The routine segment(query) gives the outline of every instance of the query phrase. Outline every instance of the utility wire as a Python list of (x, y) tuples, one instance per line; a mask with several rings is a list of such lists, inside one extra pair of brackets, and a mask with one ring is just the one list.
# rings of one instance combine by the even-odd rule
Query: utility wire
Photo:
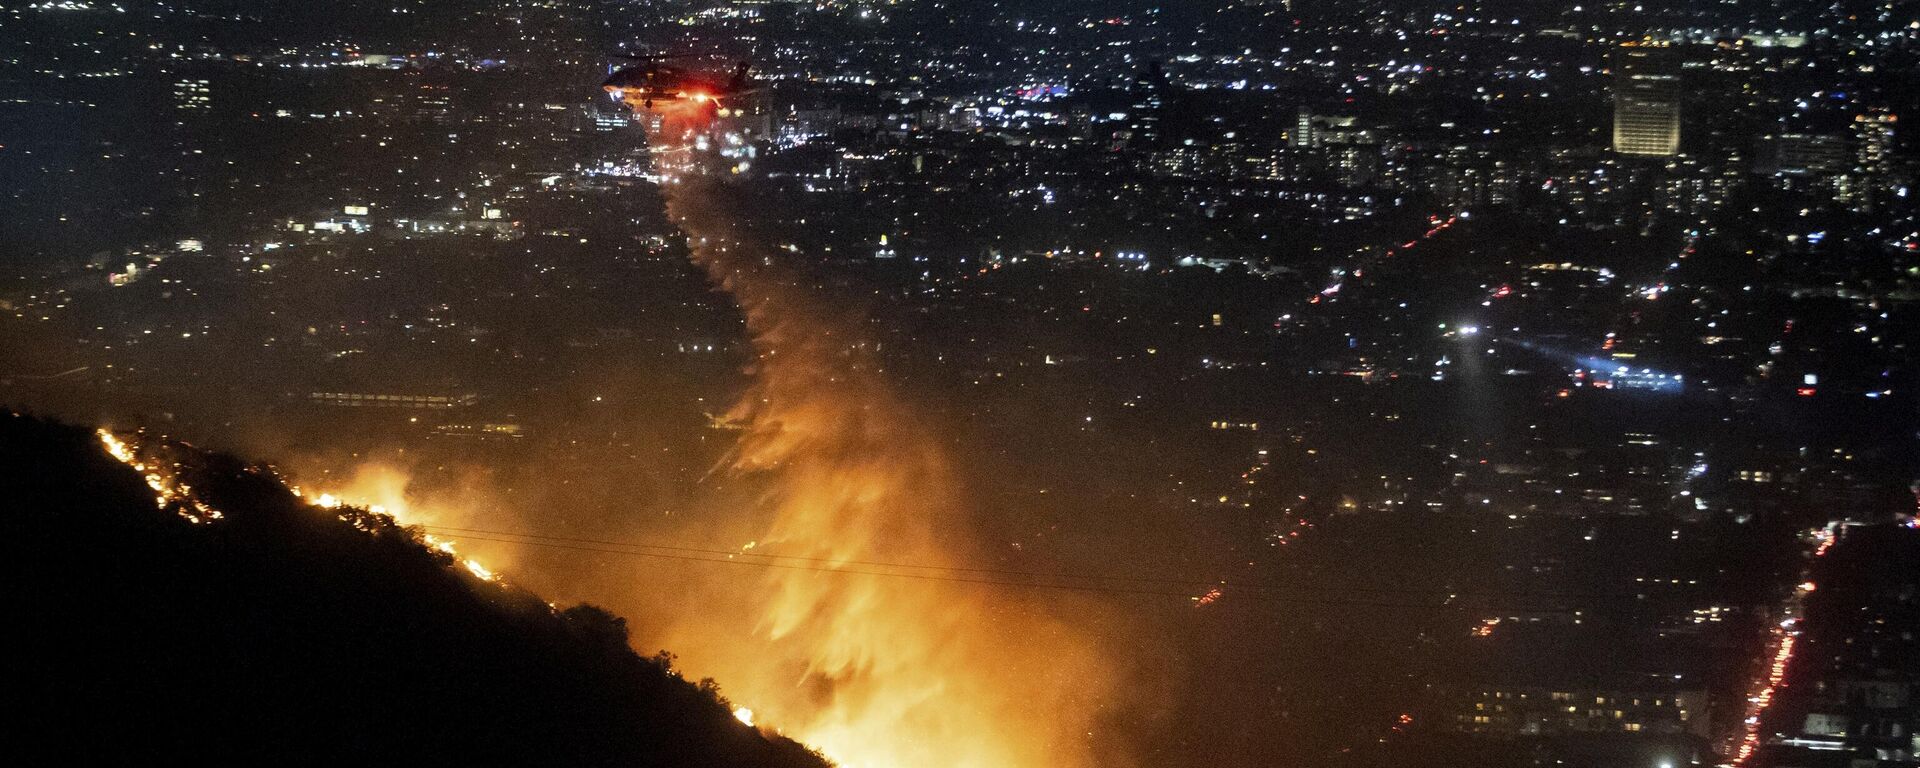
[[(1239, 590), (1293, 592), (1390, 594), (1395, 595), (1426, 594), (1456, 597), (1503, 597), (1520, 599), (1540, 597), (1624, 598), (1634, 595), (1574, 594), (1558, 592), (1527, 592), (1505, 593), (1436, 589), (1353, 587), (1323, 587), (1235, 582), (1228, 580), (1039, 571), (857, 560), (713, 549), (663, 544), (579, 538), (462, 527), (421, 525), (427, 531), (475, 540), (699, 562), (713, 562), (801, 570), (1012, 586), (1026, 586), (1083, 591), (1191, 597), (1191, 593), (1107, 585), (1061, 583), (1057, 580), (1110, 581), (1203, 588), (1230, 587)], [(1332, 604), (1370, 605), (1380, 607), (1446, 607), (1449, 603), (1406, 603), (1288, 598), (1284, 601)], [(844, 566), (916, 570), (921, 572), (858, 570)], [(663, 550), (665, 552), (639, 552), (635, 550)], [(1012, 579), (997, 579), (992, 576), (1016, 577)]]
[[(462, 540), (499, 542), (575, 551), (580, 551), (682, 561), (738, 565), (837, 574), (878, 576), (943, 582), (1036, 588), (1099, 593), (1194, 598), (1190, 593), (1119, 587), (971, 578), (955, 576), (862, 570), (820, 566), (645, 552), (552, 542), (464, 535)], [(1437, 609), (1451, 607), (1445, 603), (1408, 603), (1318, 598), (1299, 598), (1261, 595), (1257, 598), (1286, 603), (1368, 607)]]

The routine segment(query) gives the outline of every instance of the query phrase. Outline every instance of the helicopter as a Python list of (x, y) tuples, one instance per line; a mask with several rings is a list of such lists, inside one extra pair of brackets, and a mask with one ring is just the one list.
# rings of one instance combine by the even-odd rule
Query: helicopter
[(751, 61), (741, 60), (729, 74), (705, 72), (673, 65), (666, 62), (690, 56), (669, 54), (619, 55), (618, 58), (639, 62), (619, 69), (610, 74), (603, 83), (603, 89), (617, 99), (645, 109), (654, 109), (656, 102), (687, 102), (700, 105), (717, 105), (721, 100), (746, 95), (757, 90), (749, 77)]

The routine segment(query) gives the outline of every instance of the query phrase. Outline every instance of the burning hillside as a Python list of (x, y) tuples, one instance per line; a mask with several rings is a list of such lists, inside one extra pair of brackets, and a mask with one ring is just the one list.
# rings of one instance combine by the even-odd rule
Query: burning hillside
[(785, 737), (744, 725), (711, 681), (688, 682), (672, 669), (669, 654), (644, 659), (630, 651), (624, 620), (589, 605), (560, 609), (436, 548), (382, 514), (302, 500), (265, 469), (175, 444), (139, 444), (9, 413), (0, 417), (0, 492), (6, 495), (4, 572), (18, 639), (7, 673), (12, 701), (5, 754), (19, 764), (124, 759), (300, 760), (392, 764), (520, 764), (820, 767), (826, 762)]

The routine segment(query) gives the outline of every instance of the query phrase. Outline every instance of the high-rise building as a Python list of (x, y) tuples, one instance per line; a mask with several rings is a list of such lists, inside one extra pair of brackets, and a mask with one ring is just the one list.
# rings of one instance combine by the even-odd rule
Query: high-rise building
[(1154, 62), (1135, 77), (1132, 90), (1133, 99), (1129, 129), (1131, 145), (1140, 148), (1156, 148), (1165, 140), (1163, 122), (1170, 83), (1160, 62)]
[(1856, 159), (1861, 172), (1873, 176), (1885, 174), (1890, 168), (1896, 116), (1882, 108), (1855, 116), (1854, 129), (1856, 137)]
[(177, 109), (205, 109), (211, 107), (211, 92), (209, 80), (203, 79), (182, 79), (175, 82), (173, 86), (174, 104)]
[(1307, 148), (1315, 145), (1314, 138), (1313, 113), (1311, 109), (1303, 106), (1298, 109), (1296, 123), (1294, 129), (1289, 137), (1289, 143), (1292, 147), (1301, 148)]
[(1298, 148), (1320, 148), (1359, 144), (1379, 144), (1379, 137), (1373, 129), (1361, 125), (1356, 117), (1350, 116), (1314, 114), (1309, 107), (1301, 107), (1298, 112), (1295, 125), (1288, 137), (1290, 146)]
[(1843, 136), (1819, 134), (1783, 133), (1763, 136), (1760, 143), (1760, 150), (1755, 159), (1756, 172), (1775, 175), (1808, 176), (1837, 174), (1845, 170), (1848, 165), (1846, 141)]
[(1905, 197), (1911, 174), (1900, 166), (1894, 155), (1896, 116), (1883, 108), (1875, 108), (1856, 116), (1852, 125), (1854, 157), (1854, 165), (1850, 180), (1857, 183), (1856, 194), (1849, 196), (1849, 201), (1857, 203), (1863, 209), (1871, 209), (1888, 202), (1890, 197)]
[(1681, 133), (1681, 81), (1673, 52), (1664, 46), (1630, 45), (1616, 49), (1613, 59), (1614, 91), (1613, 150), (1622, 155), (1649, 157), (1671, 157), (1679, 153)]

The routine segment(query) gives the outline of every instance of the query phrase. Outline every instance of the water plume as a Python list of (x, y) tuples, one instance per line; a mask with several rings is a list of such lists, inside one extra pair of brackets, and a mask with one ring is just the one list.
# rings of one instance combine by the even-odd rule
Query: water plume
[(780, 728), (852, 768), (1090, 766), (1119, 676), (1099, 648), (1090, 607), (1004, 588), (927, 578), (895, 578), (832, 572), (857, 561), (903, 562), (933, 567), (978, 565), (981, 550), (971, 512), (941, 437), (889, 383), (866, 316), (821, 294), (801, 273), (786, 269), (735, 220), (744, 194), (709, 168), (683, 164), (664, 186), (670, 215), (688, 236), (693, 258), (742, 309), (755, 351), (752, 386), (729, 415), (747, 428), (719, 472), (764, 483), (763, 508), (772, 515), (754, 550), (819, 559), (822, 570), (771, 569), (699, 614), (682, 617), (666, 634), (690, 667), (723, 680), (732, 699), (752, 707), (759, 722)]

